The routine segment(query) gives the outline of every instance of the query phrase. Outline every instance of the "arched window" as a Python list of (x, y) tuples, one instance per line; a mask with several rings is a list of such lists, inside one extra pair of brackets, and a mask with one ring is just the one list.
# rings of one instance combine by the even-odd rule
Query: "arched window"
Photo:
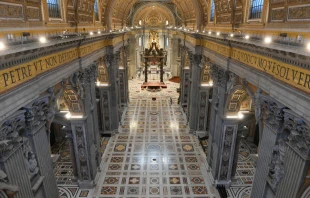
[(95, 0), (94, 6), (95, 20), (95, 21), (99, 21), (98, 7), (98, 0)]
[(214, 21), (214, 17), (215, 9), (214, 0), (211, 0), (211, 4), (210, 15), (210, 21), (213, 22)]
[(249, 19), (260, 19), (262, 14), (262, 11), (264, 0), (252, 0), (252, 4), (251, 5)]
[(48, 9), (49, 17), (52, 18), (61, 18), (60, 9), (59, 0), (47, 0)]

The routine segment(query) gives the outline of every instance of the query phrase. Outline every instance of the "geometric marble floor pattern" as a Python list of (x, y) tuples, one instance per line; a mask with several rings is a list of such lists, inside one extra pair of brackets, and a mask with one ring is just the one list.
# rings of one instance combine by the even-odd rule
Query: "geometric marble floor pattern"
[[(186, 119), (180, 107), (176, 104), (177, 96), (176, 89), (179, 85), (175, 83), (167, 82), (169, 88), (155, 93), (140, 90), (141, 82), (135, 80), (130, 82), (130, 102), (123, 114), (119, 133), (110, 139), (107, 150), (103, 157), (102, 170), (97, 186), (92, 193), (92, 197), (170, 197), (201, 197), (210, 198), (219, 197), (217, 190), (211, 184), (207, 175), (205, 156), (199, 144), (197, 137), (189, 134)], [(170, 96), (173, 100), (173, 105), (170, 105)], [(156, 97), (156, 101), (151, 99)]]
[[(58, 185), (60, 198), (80, 198), (84, 197), (91, 198), (95, 197), (116, 198), (126, 197), (130, 198), (155, 197), (173, 198), (175, 197), (192, 198), (201, 197), (210, 198), (219, 197), (217, 190), (211, 185), (206, 169), (206, 159), (198, 140), (195, 136), (189, 134), (185, 116), (182, 110), (177, 103), (178, 95), (175, 90), (180, 87), (178, 83), (166, 82), (169, 87), (158, 93), (152, 93), (145, 91), (141, 91), (141, 81), (134, 80), (130, 80), (129, 86), (130, 92), (130, 103), (124, 112), (118, 134), (108, 140), (102, 140), (102, 152), (104, 152), (101, 167), (102, 171), (96, 187), (90, 190), (79, 189), (77, 185)], [(257, 153), (254, 146), (242, 142), (240, 150), (237, 171), (235, 178), (233, 179), (231, 188), (227, 189), (229, 198), (245, 198), (249, 197), (255, 168), (253, 163), (247, 154)], [(170, 106), (170, 98), (174, 100)], [(151, 99), (156, 97), (155, 102)]]
[(257, 153), (257, 149), (256, 145), (245, 140), (242, 140), (240, 143), (238, 158), (237, 169), (235, 175), (232, 179), (232, 181), (231, 185), (229, 189), (227, 189), (228, 194), (228, 198), (246, 198), (250, 197), (251, 190), (255, 172), (255, 163), (251, 157), (250, 158), (250, 154), (255, 154)]

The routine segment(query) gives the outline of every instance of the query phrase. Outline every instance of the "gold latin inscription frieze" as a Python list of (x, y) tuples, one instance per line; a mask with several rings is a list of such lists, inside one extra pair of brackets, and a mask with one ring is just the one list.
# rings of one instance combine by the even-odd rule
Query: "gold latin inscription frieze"
[(110, 44), (109, 40), (103, 40), (105, 41), (100, 41), (90, 44), (79, 47), (72, 48), (68, 50), (46, 56), (38, 58), (29, 62), (6, 69), (0, 71), (0, 94), (10, 89), (14, 88), (14, 87), (34, 78), (39, 75), (50, 70), (77, 59), (77, 58), (86, 56), (91, 53), (109, 45)]
[(284, 63), (268, 57), (263, 56), (235, 48), (229, 48), (229, 47), (212, 42), (208, 41), (203, 41), (203, 47), (209, 49), (227, 57), (230, 57), (235, 60), (241, 62), (245, 64), (261, 71), (285, 83), (289, 84), (294, 87), (307, 93), (310, 93), (310, 70), (305, 69), (300, 67)]

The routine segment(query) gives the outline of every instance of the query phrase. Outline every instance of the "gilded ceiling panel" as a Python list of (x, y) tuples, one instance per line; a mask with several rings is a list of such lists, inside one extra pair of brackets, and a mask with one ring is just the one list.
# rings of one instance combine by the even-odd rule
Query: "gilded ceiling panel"
[(175, 25), (175, 20), (173, 15), (169, 9), (159, 4), (152, 4), (151, 6), (147, 6), (143, 7), (137, 11), (133, 18), (133, 25), (139, 25), (139, 23), (140, 19), (144, 26), (145, 25), (150, 27), (154, 27), (165, 26), (167, 20), (169, 25)]
[[(202, 14), (203, 12), (207, 7), (207, 0), (172, 0), (172, 1), (176, 6), (178, 10), (179, 10), (184, 21), (194, 21), (198, 18), (200, 17), (199, 21), (200, 21), (204, 20), (207, 16), (207, 14)], [(105, 0), (108, 2), (106, 4), (106, 8), (103, 13), (104, 14), (106, 19), (110, 19), (110, 25), (112, 26), (113, 21), (120, 21), (123, 23), (125, 23), (127, 17), (132, 7), (137, 1), (138, 0)], [(153, 2), (156, 3), (156, 1)]]

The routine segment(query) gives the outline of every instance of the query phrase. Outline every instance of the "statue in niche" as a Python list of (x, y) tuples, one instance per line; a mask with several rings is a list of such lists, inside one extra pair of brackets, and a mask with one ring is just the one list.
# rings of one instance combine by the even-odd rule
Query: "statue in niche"
[(70, 84), (71, 82), (72, 86), (80, 97), (82, 99), (84, 99), (85, 94), (84, 93), (84, 86), (82, 84), (81, 79), (82, 75), (81, 72), (77, 72), (72, 75), (71, 74), (70, 80)]
[(33, 175), (37, 174), (39, 170), (38, 166), (36, 165), (38, 165), (36, 159), (35, 160), (35, 156), (32, 152), (32, 154), (30, 154), (30, 159), (28, 160), (29, 164), (29, 169), (32, 174)]
[(229, 80), (227, 84), (227, 92), (229, 95), (236, 82), (237, 78), (237, 77), (234, 73), (230, 73), (229, 76)]
[(28, 143), (28, 139), (24, 137), (23, 136), (24, 140), (24, 146), (23, 150), (24, 154), (24, 162), (26, 167), (27, 173), (29, 178), (31, 178), (37, 174), (38, 174), (39, 170), (37, 162), (34, 154), (31, 149), (31, 148)]

